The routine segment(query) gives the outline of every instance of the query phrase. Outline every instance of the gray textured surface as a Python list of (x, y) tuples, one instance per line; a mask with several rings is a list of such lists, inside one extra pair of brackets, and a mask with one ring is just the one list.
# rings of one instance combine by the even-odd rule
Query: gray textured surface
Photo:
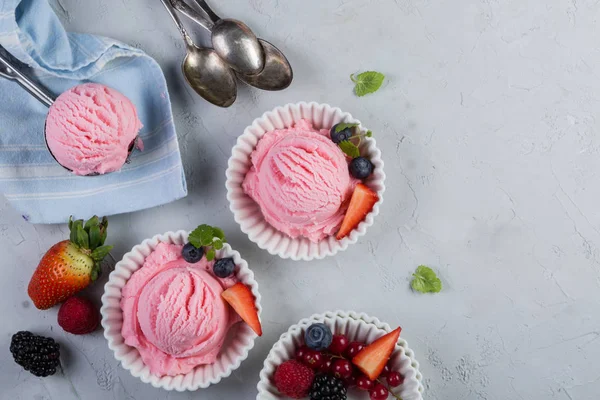
[[(243, 88), (235, 105), (226, 111), (208, 105), (184, 86), (179, 70), (184, 45), (158, 1), (62, 0), (61, 14), (69, 29), (113, 36), (143, 49), (159, 61), (167, 77), (189, 183), (190, 197), (168, 206), (113, 218), (109, 240), (116, 244), (115, 255), (121, 255), (143, 239), (168, 230), (189, 229), (202, 222), (220, 225), (257, 274), (264, 300), (264, 327), (266, 332), (241, 368), (219, 385), (198, 393), (166, 393), (142, 383), (118, 366), (100, 332), (84, 337), (66, 336), (56, 324), (56, 309), (40, 313), (27, 301), (26, 284), (43, 251), (65, 236), (66, 226), (31, 226), (0, 200), (0, 247), (2, 256), (0, 350), (0, 399), (48, 400), (94, 399), (253, 399), (261, 363), (274, 341), (289, 325), (310, 314), (336, 308), (361, 310), (404, 328), (403, 335), (415, 351), (425, 377), (426, 399), (543, 399), (572, 400), (596, 399), (600, 389), (600, 319), (600, 217), (598, 209), (599, 134), (600, 82), (596, 68), (600, 60), (596, 35), (600, 4), (594, 0), (394, 0), (316, 1), (240, 0), (214, 4), (218, 12), (245, 20), (258, 34), (284, 49), (296, 71), (294, 84), (282, 93), (263, 93)], [(267, 109), (298, 100), (324, 101), (350, 112), (376, 133), (386, 164), (388, 189), (378, 222), (359, 243), (333, 259), (308, 263), (284, 261), (260, 251), (239, 232), (225, 202), (224, 173), (230, 149), (245, 126)], [(67, 348), (66, 375), (40, 380), (20, 371), (8, 358), (9, 336), (18, 329), (31, 329), (54, 336)], [(414, 294), (408, 288), (410, 273), (422, 262), (438, 270), (446, 286), (441, 294), (430, 296)], [(390, 78), (380, 93), (359, 99), (352, 95), (348, 74), (369, 68), (385, 72)], [(93, 290), (99, 300), (100, 284)]]

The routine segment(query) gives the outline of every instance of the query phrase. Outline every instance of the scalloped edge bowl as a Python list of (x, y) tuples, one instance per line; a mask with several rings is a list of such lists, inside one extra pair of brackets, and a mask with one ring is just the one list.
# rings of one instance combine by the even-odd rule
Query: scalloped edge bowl
[[(281, 335), (280, 339), (274, 344), (265, 361), (263, 368), (260, 373), (260, 380), (257, 386), (258, 391), (257, 400), (280, 400), (288, 398), (280, 394), (271, 380), (278, 365), (289, 359), (293, 359), (296, 349), (303, 344), (304, 331), (313, 323), (318, 322), (326, 324), (336, 334), (346, 334), (351, 341), (361, 341), (370, 343), (384, 334), (392, 331), (390, 325), (366, 314), (353, 311), (338, 311), (315, 314), (308, 318), (303, 319), (296, 324), (291, 326), (287, 332)], [(400, 336), (395, 350), (390, 360), (394, 365), (394, 369), (400, 372), (406, 378), (403, 384), (394, 391), (404, 400), (423, 400), (423, 392), (422, 375), (419, 369), (419, 364), (415, 358), (414, 353), (408, 346), (406, 341)], [(365, 399), (365, 393), (350, 389), (348, 399)], [(352, 396), (359, 392), (362, 396)]]
[(351, 234), (339, 241), (334, 236), (330, 236), (315, 244), (306, 238), (299, 237), (294, 239), (276, 229), (266, 222), (258, 204), (243, 192), (242, 185), (245, 176), (251, 166), (250, 156), (262, 136), (271, 130), (288, 128), (301, 119), (308, 119), (317, 129), (328, 128), (339, 122), (356, 122), (363, 133), (367, 131), (351, 114), (344, 112), (339, 108), (324, 104), (300, 102), (295, 104), (290, 103), (265, 113), (246, 128), (233, 148), (226, 172), (227, 198), (235, 220), (249, 239), (271, 254), (294, 260), (306, 260), (321, 259), (327, 256), (331, 256), (357, 242), (374, 222), (383, 201), (385, 174), (381, 151), (377, 148), (375, 138), (364, 138), (360, 146), (361, 155), (368, 157), (374, 165), (374, 172), (364, 183), (376, 192), (379, 198), (372, 210)]
[[(104, 335), (108, 342), (108, 346), (114, 353), (115, 358), (134, 376), (155, 387), (167, 390), (186, 391), (192, 391), (218, 383), (221, 379), (230, 376), (232, 372), (239, 367), (242, 361), (246, 359), (250, 350), (254, 347), (254, 343), (257, 336), (248, 325), (242, 322), (234, 326), (235, 332), (233, 337), (228, 337), (215, 363), (199, 366), (187, 374), (161, 377), (151, 374), (149, 369), (143, 362), (137, 349), (125, 344), (121, 334), (122, 320), (122, 311), (120, 305), (121, 291), (132, 274), (142, 266), (145, 259), (156, 247), (159, 242), (178, 244), (183, 244), (187, 242), (188, 232), (182, 230), (175, 232), (168, 232), (145, 240), (123, 256), (122, 260), (117, 263), (104, 288), (104, 293), (102, 297), (101, 318), (101, 323), (104, 329)], [(260, 316), (262, 311), (260, 294), (258, 290), (258, 284), (254, 278), (254, 273), (250, 270), (246, 261), (240, 257), (240, 253), (233, 249), (226, 243), (223, 248), (217, 252), (217, 258), (232, 257), (238, 269), (236, 275), (237, 279), (250, 287), (256, 299), (256, 305)]]

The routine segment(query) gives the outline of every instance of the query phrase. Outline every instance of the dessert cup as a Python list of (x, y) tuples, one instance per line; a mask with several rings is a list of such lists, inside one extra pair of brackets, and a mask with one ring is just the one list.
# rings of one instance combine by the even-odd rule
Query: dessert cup
[[(309, 120), (316, 129), (328, 129), (338, 122), (360, 123), (361, 122), (339, 108), (324, 104), (299, 102), (295, 104), (288, 104), (265, 113), (246, 128), (233, 148), (226, 173), (227, 198), (235, 220), (240, 226), (242, 231), (261, 248), (274, 255), (295, 260), (304, 260), (321, 259), (346, 249), (349, 245), (357, 242), (374, 222), (374, 218), (379, 214), (379, 209), (383, 199), (385, 175), (381, 152), (377, 147), (374, 138), (364, 138), (360, 145), (360, 153), (371, 160), (375, 168), (372, 175), (363, 182), (378, 195), (379, 200), (363, 221), (345, 238), (338, 240), (333, 236), (329, 236), (315, 243), (304, 237), (291, 238), (266, 222), (258, 204), (244, 192), (242, 185), (244, 178), (251, 167), (251, 154), (264, 134), (275, 129), (289, 128), (301, 119)], [(359, 124), (360, 129), (364, 134), (368, 130)]]
[[(191, 391), (218, 383), (221, 379), (229, 376), (247, 357), (249, 352), (253, 347), (257, 336), (246, 323), (240, 322), (231, 327), (216, 361), (212, 364), (200, 365), (189, 373), (172, 376), (158, 376), (151, 373), (149, 367), (145, 365), (137, 349), (125, 344), (121, 333), (123, 318), (120, 305), (122, 289), (135, 271), (142, 267), (145, 259), (156, 247), (159, 242), (182, 245), (187, 242), (188, 233), (184, 231), (177, 231), (155, 236), (145, 240), (123, 256), (122, 260), (117, 263), (115, 269), (110, 275), (102, 296), (101, 321), (109, 347), (114, 353), (115, 357), (125, 369), (129, 370), (132, 375), (155, 387), (168, 390)], [(217, 252), (217, 258), (232, 257), (237, 267), (236, 278), (249, 287), (256, 299), (256, 305), (260, 316), (262, 309), (260, 303), (261, 297), (258, 291), (258, 285), (247, 263), (237, 251), (231, 249), (226, 243), (223, 248)]]
[[(369, 343), (393, 330), (389, 325), (365, 314), (352, 311), (338, 311), (315, 315), (301, 320), (298, 324), (292, 325), (286, 333), (282, 334), (278, 342), (274, 344), (265, 361), (263, 368), (260, 373), (260, 380), (257, 386), (258, 391), (257, 400), (281, 400), (289, 398), (280, 394), (274, 385), (272, 379), (277, 367), (286, 361), (294, 358), (295, 352), (303, 343), (304, 334), (307, 328), (314, 323), (319, 322), (326, 324), (335, 334), (345, 334), (350, 341), (358, 341)], [(423, 393), (422, 376), (419, 370), (419, 364), (416, 360), (413, 351), (408, 347), (408, 343), (400, 336), (396, 348), (390, 359), (393, 365), (392, 369), (400, 372), (404, 377), (404, 383), (392, 390), (404, 400), (423, 400)], [(367, 399), (369, 395), (352, 387), (348, 392), (348, 400)]]

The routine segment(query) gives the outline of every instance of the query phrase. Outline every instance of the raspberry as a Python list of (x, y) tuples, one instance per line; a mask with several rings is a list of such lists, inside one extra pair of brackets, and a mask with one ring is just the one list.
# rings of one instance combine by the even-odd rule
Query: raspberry
[(297, 399), (307, 397), (315, 376), (312, 370), (299, 362), (294, 360), (290, 360), (285, 362), (278, 367), (274, 375), (274, 383), (280, 393), (289, 397)]
[(67, 332), (74, 334), (86, 334), (92, 332), (97, 328), (100, 318), (98, 311), (90, 301), (82, 297), (71, 297), (65, 302), (61, 306), (58, 313), (58, 324)]

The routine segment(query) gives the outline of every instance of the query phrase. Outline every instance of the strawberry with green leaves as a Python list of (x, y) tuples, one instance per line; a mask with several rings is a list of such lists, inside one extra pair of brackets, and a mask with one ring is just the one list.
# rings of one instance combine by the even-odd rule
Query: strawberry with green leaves
[(47, 309), (65, 300), (86, 287), (92, 282), (96, 280), (100, 272), (100, 264), (113, 247), (104, 245), (107, 235), (108, 220), (105, 216), (101, 220), (96, 216), (86, 221), (69, 219), (70, 239), (58, 243), (51, 247), (42, 258), (29, 283), (28, 292), (30, 298), (38, 309)]

